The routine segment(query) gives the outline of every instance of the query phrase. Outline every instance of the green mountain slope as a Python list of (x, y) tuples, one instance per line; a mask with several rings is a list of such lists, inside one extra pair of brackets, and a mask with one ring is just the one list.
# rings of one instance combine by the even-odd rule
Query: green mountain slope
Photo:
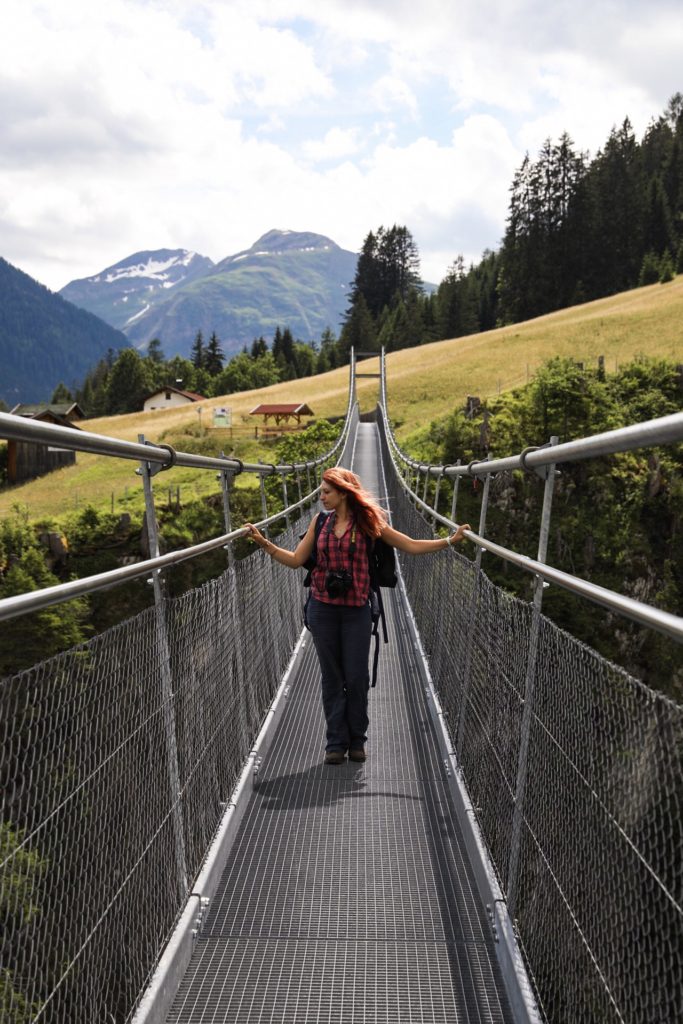
[(269, 340), (277, 326), (290, 328), (296, 338), (307, 341), (319, 338), (326, 326), (337, 331), (346, 308), (348, 287), (355, 274), (357, 256), (316, 233), (272, 230), (261, 237), (248, 249), (229, 256), (216, 265), (208, 258), (184, 249), (140, 251), (91, 277), (69, 283), (60, 294), (125, 332), (134, 345), (144, 350), (152, 338), (160, 338), (165, 354), (188, 356), (198, 330), (207, 338), (215, 331), (228, 358), (262, 334)]
[(230, 356), (262, 334), (270, 339), (276, 326), (289, 326), (296, 338), (306, 341), (318, 338), (326, 326), (337, 330), (347, 303), (347, 288), (355, 273), (356, 256), (323, 236), (307, 233), (270, 231), (248, 250), (225, 259), (204, 275), (174, 289), (125, 329), (134, 345), (143, 346), (153, 337), (159, 337), (166, 352), (188, 355), (198, 329), (207, 337), (215, 330), (226, 356)]
[(59, 381), (70, 385), (82, 379), (85, 374), (108, 350), (127, 347), (129, 343), (125, 335), (90, 313), (75, 306), (0, 258), (0, 397), (10, 408), (18, 402), (47, 402)]

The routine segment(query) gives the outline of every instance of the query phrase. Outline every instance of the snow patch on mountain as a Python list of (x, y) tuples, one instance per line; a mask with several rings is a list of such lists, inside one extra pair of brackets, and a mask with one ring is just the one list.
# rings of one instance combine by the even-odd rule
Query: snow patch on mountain
[[(174, 256), (165, 260), (160, 260), (150, 256), (146, 261), (135, 264), (126, 264), (115, 267), (106, 275), (105, 282), (114, 283), (126, 278), (142, 277), (162, 282), (165, 287), (171, 286), (178, 280), (168, 283), (169, 271), (174, 268), (187, 267), (197, 254), (193, 252), (187, 252), (181, 257)], [(99, 277), (93, 280), (100, 281)]]
[(130, 325), (140, 317), (142, 316), (151, 308), (149, 304), (142, 309), (138, 312), (129, 318), (126, 322), (126, 326)]

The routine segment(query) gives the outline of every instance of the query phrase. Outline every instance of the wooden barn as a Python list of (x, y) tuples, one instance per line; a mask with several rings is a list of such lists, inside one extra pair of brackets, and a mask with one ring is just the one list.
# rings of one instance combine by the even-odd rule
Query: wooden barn
[[(18, 484), (39, 477), (63, 466), (74, 464), (76, 460), (76, 452), (51, 445), (15, 440), (8, 440), (8, 455), (7, 470), (8, 484)], [(84, 419), (84, 413), (76, 403), (49, 405), (32, 405), (20, 404), (9, 410), (11, 414), (75, 429), (79, 429), (75, 421)]]

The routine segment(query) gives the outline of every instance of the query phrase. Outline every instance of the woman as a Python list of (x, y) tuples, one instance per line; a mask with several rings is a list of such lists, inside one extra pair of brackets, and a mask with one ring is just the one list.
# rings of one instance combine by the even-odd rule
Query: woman
[[(370, 582), (367, 539), (379, 538), (404, 553), (416, 555), (443, 549), (462, 540), (469, 524), (461, 525), (451, 537), (425, 540), (414, 539), (388, 526), (386, 514), (351, 471), (337, 467), (324, 471), (321, 487), (321, 502), (327, 515), (318, 536), (315, 567), (312, 572), (308, 620), (320, 666), (322, 679), (322, 700), (327, 725), (326, 764), (342, 765), (348, 752), (350, 761), (361, 762), (366, 760), (365, 746), (368, 726), (367, 712), (369, 683), (368, 658), (371, 634)], [(252, 540), (282, 565), (295, 569), (304, 566), (312, 554), (316, 535), (317, 515), (311, 522), (305, 535), (293, 552), (279, 547), (267, 539), (250, 523), (245, 524)]]

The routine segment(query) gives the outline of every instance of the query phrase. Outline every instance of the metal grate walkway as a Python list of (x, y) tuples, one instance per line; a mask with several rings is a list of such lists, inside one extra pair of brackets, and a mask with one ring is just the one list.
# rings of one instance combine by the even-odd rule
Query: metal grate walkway
[[(335, 767), (323, 765), (324, 729), (315, 652), (309, 640), (290, 688), (285, 709), (263, 765), (191, 961), (167, 1019), (168, 1024), (216, 1022), (348, 1022), (352, 1024), (383, 1022), (512, 1022), (485, 909), (481, 904), (447, 786), (399, 594), (384, 592), (391, 643), (382, 646), (378, 684), (371, 692), (368, 762)], [(353, 466), (368, 487), (380, 494), (376, 427), (360, 423)]]

